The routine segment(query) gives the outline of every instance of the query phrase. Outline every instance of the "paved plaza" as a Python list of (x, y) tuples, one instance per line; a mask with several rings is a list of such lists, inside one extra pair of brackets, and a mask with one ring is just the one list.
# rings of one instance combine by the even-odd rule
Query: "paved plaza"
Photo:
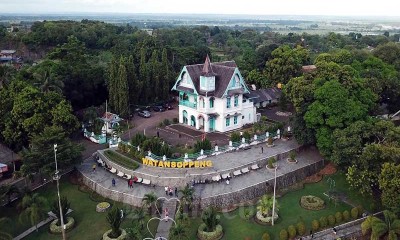
[[(261, 145), (255, 146), (250, 149), (237, 151), (208, 157), (207, 159), (213, 161), (214, 166), (212, 168), (194, 169), (166, 169), (154, 167), (140, 167), (135, 171), (141, 173), (160, 177), (161, 178), (185, 178), (189, 175), (216, 174), (220, 171), (225, 171), (242, 166), (261, 159), (268, 158), (275, 155), (299, 147), (295, 141), (278, 141), (277, 145), (272, 148), (266, 148), (264, 144), (264, 153), (261, 153)], [(133, 189), (128, 188), (127, 180), (119, 177), (101, 168), (97, 168), (95, 173), (92, 169), (93, 159), (89, 158), (82, 163), (78, 168), (83, 175), (105, 188), (142, 198), (147, 193), (154, 192), (159, 196), (165, 195), (164, 190), (164, 186), (149, 186), (141, 184), (135, 184)], [(256, 184), (262, 182), (268, 181), (274, 177), (274, 171), (264, 167), (257, 170), (252, 170), (248, 173), (232, 178), (229, 185), (224, 182), (226, 181), (212, 183), (195, 185), (196, 196), (203, 198), (236, 191)], [(314, 163), (322, 158), (316, 150), (307, 150), (302, 152), (296, 157), (298, 164), (289, 163), (284, 159), (278, 161), (278, 165), (277, 176), (281, 175)], [(116, 186), (112, 187), (112, 178), (116, 179)]]

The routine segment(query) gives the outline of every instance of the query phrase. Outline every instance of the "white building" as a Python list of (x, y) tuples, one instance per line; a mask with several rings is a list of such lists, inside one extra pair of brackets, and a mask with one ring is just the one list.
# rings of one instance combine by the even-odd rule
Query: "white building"
[(256, 109), (251, 101), (243, 95), (250, 93), (243, 78), (240, 73), (239, 69), (234, 61), (211, 63), (209, 57), (207, 56), (204, 64), (189, 65), (184, 66), (172, 90), (179, 91), (179, 122), (207, 132), (211, 132), (215, 131), (224, 132), (240, 128), (246, 124), (254, 123), (257, 119), (256, 114)]

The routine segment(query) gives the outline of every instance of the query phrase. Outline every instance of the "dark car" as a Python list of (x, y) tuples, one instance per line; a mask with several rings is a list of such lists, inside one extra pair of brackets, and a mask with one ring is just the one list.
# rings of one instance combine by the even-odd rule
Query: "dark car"
[(147, 118), (151, 117), (151, 115), (149, 111), (145, 110), (142, 110), (138, 112), (138, 115), (142, 117)]
[(166, 109), (169, 110), (173, 109), (173, 106), (171, 104), (167, 103), (164, 105), (165, 110)]
[(165, 111), (164, 107), (160, 105), (155, 105), (157, 106), (153, 106), (153, 110), (157, 112), (161, 112)]

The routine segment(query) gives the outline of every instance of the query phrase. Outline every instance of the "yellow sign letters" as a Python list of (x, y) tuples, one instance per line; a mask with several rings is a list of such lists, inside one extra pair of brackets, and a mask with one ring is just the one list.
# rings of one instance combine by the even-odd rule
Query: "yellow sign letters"
[(197, 168), (212, 167), (212, 161), (210, 160), (199, 161), (183, 162), (182, 162), (162, 161), (149, 159), (147, 158), (142, 158), (142, 161), (143, 165), (151, 166), (155, 167), (168, 168)]

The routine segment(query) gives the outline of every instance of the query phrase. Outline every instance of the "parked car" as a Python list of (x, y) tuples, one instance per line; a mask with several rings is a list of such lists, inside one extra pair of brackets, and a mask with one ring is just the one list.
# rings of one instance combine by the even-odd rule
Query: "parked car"
[(171, 104), (167, 103), (164, 105), (165, 110), (166, 109), (169, 110), (173, 109), (173, 106)]
[(145, 118), (150, 118), (151, 116), (150, 112), (146, 110), (142, 110), (138, 112), (138, 115)]
[(165, 111), (164, 107), (160, 105), (155, 105), (157, 106), (153, 106), (153, 110), (157, 112), (160, 112)]

